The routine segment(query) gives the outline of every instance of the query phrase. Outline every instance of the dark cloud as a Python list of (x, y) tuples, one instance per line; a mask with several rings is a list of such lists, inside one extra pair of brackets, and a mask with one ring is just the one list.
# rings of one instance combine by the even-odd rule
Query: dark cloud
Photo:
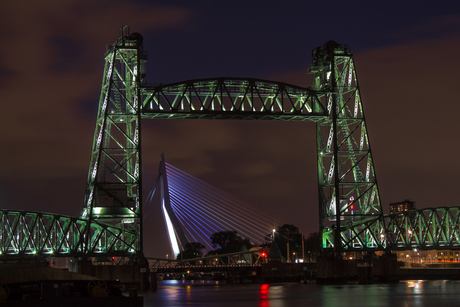
[(454, 157), (460, 148), (456, 140), (458, 136), (457, 115), (460, 111), (460, 107), (456, 93), (456, 77), (455, 68), (460, 66), (460, 59), (456, 56), (460, 50), (459, 37), (446, 37), (438, 39), (423, 40), (388, 48), (383, 48), (357, 55), (356, 59), (374, 157), (382, 198), (386, 204), (406, 198), (412, 197), (423, 207), (437, 206), (438, 202), (451, 205), (458, 205), (454, 197), (446, 186), (460, 183), (457, 174), (460, 170), (460, 163)]
[(87, 155), (90, 150), (95, 113), (88, 117), (80, 104), (92, 95), (93, 103), (97, 104), (98, 92), (100, 88), (103, 65), (104, 41), (115, 40), (120, 21), (132, 21), (138, 30), (157, 30), (184, 25), (192, 14), (190, 10), (179, 8), (170, 8), (147, 4), (138, 6), (122, 5), (113, 6), (109, 1), (76, 1), (58, 2), (49, 1), (44, 3), (32, 3), (22, 6), (20, 2), (14, 4), (8, 3), (2, 11), (3, 25), (9, 29), (2, 39), (2, 44), (7, 47), (0, 49), (0, 65), (4, 82), (0, 90), (0, 96), (4, 102), (3, 113), (9, 115), (3, 119), (3, 124), (11, 129), (3, 138), (4, 143), (9, 150), (2, 153), (9, 162), (2, 170), (4, 178), (21, 178), (25, 172), (31, 178), (72, 176), (87, 168), (88, 159)]

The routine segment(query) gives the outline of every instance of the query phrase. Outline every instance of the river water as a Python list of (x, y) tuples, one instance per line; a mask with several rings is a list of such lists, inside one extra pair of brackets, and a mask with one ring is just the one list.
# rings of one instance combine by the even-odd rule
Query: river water
[(414, 281), (405, 281), (395, 284), (380, 284), (366, 285), (350, 284), (337, 286), (333, 285), (323, 285), (295, 283), (277, 284), (226, 284), (209, 281), (165, 281), (159, 282), (157, 292), (143, 292), (145, 307), (206, 306), (224, 307), (229, 306), (243, 307), (252, 306), (264, 307), (321, 306), (333, 307), (360, 306), (370, 307), (385, 306), (396, 307), (400, 306), (409, 307), (434, 306), (438, 307), (445, 306), (460, 306), (460, 281)]

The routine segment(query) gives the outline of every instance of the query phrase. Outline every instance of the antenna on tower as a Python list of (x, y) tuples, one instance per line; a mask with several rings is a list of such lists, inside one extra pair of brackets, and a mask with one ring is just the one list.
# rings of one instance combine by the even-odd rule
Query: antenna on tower
[(130, 35), (130, 26), (128, 25), (123, 25), (121, 29), (119, 31), (120, 37), (126, 37)]

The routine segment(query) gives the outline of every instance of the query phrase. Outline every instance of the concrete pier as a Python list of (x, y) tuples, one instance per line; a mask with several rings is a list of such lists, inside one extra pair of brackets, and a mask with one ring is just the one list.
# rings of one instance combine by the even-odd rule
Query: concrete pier
[(330, 255), (325, 255), (318, 257), (317, 262), (316, 280), (318, 284), (344, 284), (350, 281), (357, 281), (362, 284), (368, 284), (376, 282), (399, 282), (398, 269), (398, 262), (395, 254), (384, 254), (381, 256), (367, 256), (362, 259), (356, 260), (346, 260)]

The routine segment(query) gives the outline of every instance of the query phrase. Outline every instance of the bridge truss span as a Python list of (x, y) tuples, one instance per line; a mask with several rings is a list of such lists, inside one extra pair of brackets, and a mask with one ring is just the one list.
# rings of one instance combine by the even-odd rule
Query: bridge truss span
[(387, 235), (389, 236), (389, 248), (395, 250), (400, 250), (419, 249), (423, 250), (438, 249), (460, 249), (460, 229), (459, 225), (460, 217), (460, 207), (441, 207), (412, 210), (390, 214), (386, 216)]
[(309, 89), (278, 82), (248, 78), (215, 78), (211, 79), (191, 80), (183, 82), (143, 88), (144, 99), (142, 106), (142, 118), (188, 118), (211, 119), (269, 120), (308, 121), (323, 118), (327, 113), (322, 100), (325, 95)]
[[(130, 233), (121, 229), (101, 223), (80, 218), (48, 213), (7, 210), (0, 210), (0, 256), (28, 256), (69, 257), (99, 256), (109, 254), (123, 256), (129, 256), (136, 251), (136, 241), (137, 233)], [(85, 237), (89, 234), (88, 241)]]
[[(382, 246), (389, 250), (409, 250), (460, 249), (460, 207), (456, 206), (454, 207), (444, 207), (417, 209), (389, 214), (385, 214), (383, 222), (378, 219), (370, 218), (352, 223), (343, 223), (340, 233), (341, 244), (344, 251), (373, 251)], [(323, 245), (334, 245), (335, 228), (330, 228), (323, 233)]]

